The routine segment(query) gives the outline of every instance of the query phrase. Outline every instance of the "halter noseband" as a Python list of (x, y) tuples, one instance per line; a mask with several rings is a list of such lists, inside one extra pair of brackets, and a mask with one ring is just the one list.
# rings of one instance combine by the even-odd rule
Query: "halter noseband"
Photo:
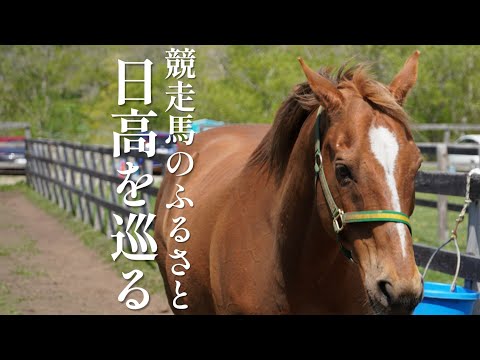
[(351, 212), (346, 213), (337, 206), (329, 189), (323, 166), (323, 161), (321, 153), (320, 118), (323, 108), (320, 106), (317, 113), (317, 117), (315, 123), (315, 134), (316, 138), (315, 147), (315, 189), (318, 180), (320, 180), (321, 187), (331, 213), (333, 220), (333, 228), (337, 236), (337, 240), (340, 246), (342, 252), (349, 260), (353, 260), (351, 252), (343, 246), (339, 239), (339, 234), (343, 229), (346, 224), (350, 223), (373, 222), (393, 222), (405, 224), (411, 232), (411, 225), (408, 216), (401, 212), (390, 210), (375, 210)]

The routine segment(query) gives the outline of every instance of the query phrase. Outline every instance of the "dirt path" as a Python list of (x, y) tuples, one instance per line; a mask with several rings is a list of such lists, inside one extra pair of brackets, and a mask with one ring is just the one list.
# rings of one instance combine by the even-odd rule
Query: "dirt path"
[(117, 301), (117, 296), (127, 283), (119, 275), (93, 251), (85, 246), (76, 235), (65, 229), (60, 222), (33, 205), (22, 193), (15, 191), (2, 191), (0, 195), (0, 314), (158, 314), (169, 312), (168, 305), (165, 298), (157, 295), (151, 295), (149, 306), (139, 311), (131, 311), (123, 304)]

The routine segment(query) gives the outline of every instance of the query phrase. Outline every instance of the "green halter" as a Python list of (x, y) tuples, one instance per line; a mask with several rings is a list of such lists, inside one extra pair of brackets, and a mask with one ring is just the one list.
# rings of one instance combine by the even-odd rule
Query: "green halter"
[(403, 223), (412, 231), (408, 215), (401, 212), (390, 210), (377, 210), (350, 212), (346, 213), (337, 206), (329, 189), (324, 170), (321, 152), (320, 122), (320, 118), (323, 108), (320, 106), (318, 110), (315, 126), (316, 141), (315, 144), (315, 189), (318, 180), (320, 180), (321, 187), (333, 218), (333, 228), (337, 236), (337, 240), (340, 245), (342, 253), (352, 261), (352, 253), (344, 247), (338, 238), (345, 225), (349, 223), (374, 222), (390, 222)]

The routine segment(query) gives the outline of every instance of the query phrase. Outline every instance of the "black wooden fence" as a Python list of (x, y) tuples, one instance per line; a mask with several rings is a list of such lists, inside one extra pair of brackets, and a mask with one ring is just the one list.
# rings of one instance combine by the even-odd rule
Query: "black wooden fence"
[[(61, 141), (30, 139), (27, 143), (27, 178), (29, 183), (38, 192), (84, 221), (107, 234), (112, 234), (116, 227), (112, 219), (112, 211), (125, 218), (132, 210), (123, 206), (115, 189), (123, 181), (115, 170), (112, 147), (85, 145)], [(467, 254), (462, 254), (462, 262), (460, 270), (460, 277), (465, 278), (467, 287), (475, 288), (480, 279), (479, 239), (480, 235), (480, 176), (473, 176), (471, 183), (471, 197), (473, 201), (469, 209)], [(465, 196), (466, 174), (439, 172), (418, 172), (415, 184), (417, 192), (446, 195)], [(442, 251), (431, 265), (431, 269), (450, 274), (455, 273), (456, 256), (453, 252)], [(415, 254), (418, 265), (424, 266), (435, 248), (415, 243)], [(145, 213), (150, 210), (150, 196), (156, 197), (158, 187), (150, 186), (140, 191), (146, 202)], [(130, 162), (137, 158), (148, 159), (144, 153), (128, 153)], [(165, 162), (165, 156), (156, 155), (153, 160)], [(422, 201), (417, 201), (418, 206), (433, 205)], [(459, 210), (459, 205), (450, 207), (455, 211)]]
[[(125, 218), (135, 209), (124, 206), (120, 196), (116, 191), (117, 186), (123, 181), (116, 170), (112, 147), (105, 146), (85, 145), (62, 141), (31, 139), (26, 141), (27, 149), (27, 166), (26, 173), (28, 183), (38, 192), (98, 230), (110, 235), (115, 231), (116, 225), (113, 221), (112, 212)], [(139, 190), (146, 203), (141, 209), (144, 214), (150, 212), (151, 196), (156, 197), (159, 188), (153, 186), (149, 186)], [(121, 155), (125, 160), (133, 162), (137, 159), (143, 158), (149, 168), (152, 160), (165, 162), (165, 156), (159, 154), (150, 159), (143, 153), (133, 151), (127, 155)]]
[[(460, 277), (467, 279), (468, 285), (472, 287), (474, 282), (480, 282), (480, 259), (479, 255), (480, 233), (480, 176), (474, 175), (471, 181), (470, 197), (473, 201), (470, 206), (468, 212), (468, 228), (467, 251), (471, 252), (462, 256), (462, 262), (460, 270)], [(415, 188), (417, 192), (446, 195), (461, 196), (465, 196), (466, 174), (458, 173), (453, 174), (434, 171), (436, 172), (419, 172), (416, 177)], [(431, 269), (436, 270), (453, 275), (455, 271), (456, 256), (453, 252), (442, 251), (431, 265)], [(415, 254), (418, 265), (424, 266), (433, 252), (434, 248), (419, 244), (415, 244)]]
[[(417, 145), (423, 155), (431, 156), (436, 158), (438, 164), (439, 170), (443, 172), (447, 171), (447, 164), (443, 165), (442, 166), (439, 157), (443, 156), (454, 155), (480, 155), (480, 146), (461, 144), (425, 143), (417, 143)], [(416, 205), (435, 208), (437, 205), (437, 201), (430, 200), (416, 199)], [(448, 203), (447, 207), (449, 211), (454, 211), (458, 212), (462, 209), (462, 205)]]

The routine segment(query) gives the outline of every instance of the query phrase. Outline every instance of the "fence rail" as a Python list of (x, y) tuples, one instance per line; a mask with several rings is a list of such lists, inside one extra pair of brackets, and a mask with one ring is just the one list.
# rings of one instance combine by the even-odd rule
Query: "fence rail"
[[(468, 279), (475, 282), (480, 282), (480, 257), (467, 254), (461, 254), (461, 264), (459, 273), (459, 277)], [(455, 274), (457, 257), (456, 253), (448, 251), (441, 251), (436, 256), (435, 261), (432, 262), (430, 269), (453, 275)], [(415, 257), (418, 265), (425, 266), (435, 249), (429, 246), (418, 244), (414, 244)]]
[(442, 123), (440, 124), (412, 124), (412, 128), (418, 131), (480, 131), (480, 124), (450, 124)]
[[(80, 219), (107, 234), (112, 234), (115, 230), (112, 215), (112, 211), (125, 218), (132, 212), (132, 208), (125, 207), (115, 189), (123, 180), (116, 171), (112, 147), (91, 145), (85, 145), (61, 141), (33, 139), (27, 139), (27, 166), (26, 173), (29, 184), (45, 197), (59, 204), (59, 206), (72, 213)], [(145, 203), (141, 210), (148, 214), (150, 208), (150, 196), (156, 197), (159, 188), (151, 186), (139, 190)], [(165, 162), (165, 155), (158, 154), (149, 160), (144, 153), (134, 152), (120, 155), (125, 159), (133, 162), (139, 158), (144, 158), (146, 162), (156, 161)]]
[[(118, 175), (115, 168), (112, 147), (84, 145), (62, 141), (31, 139), (27, 139), (27, 178), (29, 183), (38, 192), (84, 221), (107, 234), (112, 234), (116, 227), (112, 219), (112, 211), (125, 218), (132, 212), (121, 203), (115, 187), (123, 181)], [(472, 176), (470, 195), (473, 201), (471, 205), (469, 220), (469, 236), (467, 249), (472, 253), (462, 255), (462, 264), (459, 275), (466, 279), (467, 285), (475, 289), (480, 279), (479, 237), (480, 233), (480, 176)], [(466, 174), (434, 171), (435, 172), (419, 172), (415, 180), (415, 188), (417, 192), (445, 195), (465, 196)], [(449, 274), (455, 274), (456, 255), (447, 251), (441, 251), (430, 268)], [(434, 248), (416, 243), (414, 247), (417, 264), (421, 266), (425, 265)], [(157, 194), (158, 188), (151, 186), (139, 190), (147, 203), (142, 210), (147, 213), (150, 209), (150, 197)], [(133, 152), (121, 155), (130, 161), (140, 158), (162, 162), (166, 161), (165, 155), (157, 155), (152, 159), (148, 159), (144, 153)], [(435, 206), (435, 201), (418, 199), (417, 204), (423, 206)], [(461, 205), (448, 204), (448, 210), (460, 211)]]
[[(436, 158), (436, 165), (438, 170), (442, 172), (451, 172), (458, 165), (465, 171), (473, 165), (467, 163), (475, 160), (475, 155), (480, 155), (480, 146), (471, 144), (454, 144), (448, 143), (449, 136), (445, 136), (445, 143), (416, 143), (422, 154), (430, 158)], [(438, 210), (438, 222), (437, 229), (439, 240), (443, 242), (449, 236), (447, 226), (447, 212), (450, 210), (459, 211), (459, 206), (454, 204), (449, 203), (445, 195), (438, 194), (437, 201), (425, 200), (420, 199), (416, 201), (417, 205), (429, 207), (436, 207)], [(450, 155), (456, 156), (451, 159)], [(466, 156), (462, 160), (462, 155)], [(451, 165), (450, 161), (455, 162)]]
[[(466, 174), (462, 173), (448, 173), (436, 171), (428, 172), (419, 171), (415, 180), (415, 190), (418, 192), (446, 195), (459, 196), (465, 196), (466, 178)], [(474, 175), (471, 180), (471, 185), (470, 196), (472, 200), (478, 200), (480, 197), (480, 176)]]
[(442, 145), (446, 145), (448, 154), (457, 155), (480, 155), (480, 146), (476, 145), (446, 143), (448, 144), (438, 143), (422, 142), (417, 144), (417, 146), (420, 150), (422, 154), (429, 155), (436, 155), (438, 147)]

